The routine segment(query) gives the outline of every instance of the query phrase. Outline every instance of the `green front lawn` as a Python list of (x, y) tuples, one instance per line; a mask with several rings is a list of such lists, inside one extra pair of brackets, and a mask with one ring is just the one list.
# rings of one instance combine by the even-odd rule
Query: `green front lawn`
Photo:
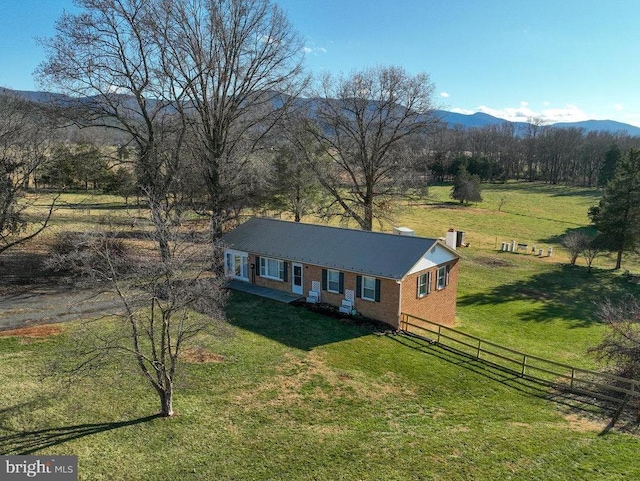
[(227, 310), (233, 334), (201, 341), (209, 350), (223, 357), (225, 362), (185, 364), (175, 403), (177, 416), (172, 419), (149, 418), (157, 409), (154, 395), (134, 369), (114, 364), (93, 377), (68, 386), (47, 380), (41, 384), (32, 375), (38, 365), (66, 344), (65, 335), (31, 343), (16, 337), (0, 337), (1, 386), (0, 452), (78, 454), (80, 461), (80, 479), (164, 480), (185, 479), (219, 480), (452, 479), (631, 479), (640, 476), (640, 466), (635, 462), (640, 439), (622, 433), (597, 436), (607, 421), (593, 422), (569, 412), (562, 402), (547, 401), (544, 390), (509, 378), (434, 347), (419, 347), (401, 337), (374, 334), (370, 329), (310, 313), (302, 309), (234, 292)]

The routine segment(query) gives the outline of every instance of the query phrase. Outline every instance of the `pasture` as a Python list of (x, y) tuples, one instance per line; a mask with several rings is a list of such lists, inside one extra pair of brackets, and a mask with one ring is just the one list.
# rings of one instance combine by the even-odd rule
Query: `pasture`
[[(25, 454), (33, 453), (78, 454), (81, 479), (201, 480), (470, 479), (632, 479), (640, 477), (640, 467), (636, 461), (640, 438), (624, 429), (601, 435), (611, 413), (600, 413), (595, 406), (558, 395), (542, 387), (490, 369), (432, 345), (419, 345), (364, 325), (328, 318), (296, 307), (233, 292), (227, 307), (229, 329), (199, 339), (197, 348), (182, 362), (175, 402), (177, 416), (171, 419), (156, 418), (156, 397), (130, 363), (116, 360), (91, 376), (68, 384), (57, 378), (40, 378), (41, 368), (67, 345), (74, 321), (0, 335), (0, 453)], [(594, 303), (604, 295), (616, 298), (639, 289), (613, 270), (613, 260), (603, 255), (590, 272), (582, 262), (572, 268), (558, 241), (570, 229), (588, 229), (587, 209), (598, 201), (598, 191), (537, 184), (484, 185), (484, 202), (466, 208), (449, 202), (447, 185), (432, 187), (427, 199), (416, 199), (403, 205), (392, 225), (410, 226), (420, 235), (441, 237), (449, 227), (465, 231), (470, 247), (463, 250), (458, 298), (458, 329), (539, 356), (581, 367), (597, 367), (586, 350), (598, 342), (604, 329), (593, 315)], [(100, 196), (91, 198), (68, 194), (57, 213), (51, 231), (19, 254), (44, 254), (56, 231), (106, 225), (135, 229), (130, 218), (145, 214), (122, 206), (120, 199)], [(539, 258), (528, 253), (501, 253), (495, 246), (510, 240), (554, 248), (555, 256)], [(628, 257), (622, 267), (639, 273), (640, 259)], [(0, 270), (3, 293), (14, 290)], [(56, 302), (64, 303), (64, 292)]]

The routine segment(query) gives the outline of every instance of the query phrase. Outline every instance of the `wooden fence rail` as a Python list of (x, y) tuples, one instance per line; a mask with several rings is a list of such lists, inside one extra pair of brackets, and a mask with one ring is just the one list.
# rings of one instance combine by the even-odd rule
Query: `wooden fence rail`
[(553, 385), (572, 392), (622, 404), (624, 399), (640, 397), (640, 382), (631, 379), (600, 372), (578, 368), (521, 352), (462, 332), (458, 330), (403, 313), (400, 328), (406, 334), (453, 349), (477, 360), (489, 363), (523, 377)]

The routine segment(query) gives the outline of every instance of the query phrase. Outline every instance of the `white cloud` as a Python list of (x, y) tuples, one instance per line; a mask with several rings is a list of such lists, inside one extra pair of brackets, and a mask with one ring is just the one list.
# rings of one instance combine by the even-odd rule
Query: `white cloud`
[(327, 49), (323, 47), (307, 46), (303, 46), (303, 50), (305, 54), (312, 54), (314, 55), (325, 54), (327, 53)]
[(619, 120), (622, 122), (630, 124), (635, 126), (640, 127), (640, 114), (631, 114), (627, 113)]
[(440, 95), (441, 97), (448, 98), (450, 95), (446, 92), (441, 92)]
[(454, 108), (449, 110), (452, 112), (466, 115), (470, 115), (476, 112), (477, 111), (471, 110), (458, 108)]
[[(558, 122), (572, 122), (588, 120), (596, 117), (595, 114), (588, 114), (575, 105), (569, 104), (559, 108), (551, 108), (550, 102), (544, 102), (542, 109), (532, 109), (527, 101), (523, 101), (516, 107), (494, 108), (489, 106), (481, 105), (474, 111), (486, 113), (493, 116), (507, 120), (517, 122), (526, 122), (533, 118), (540, 118), (546, 123), (552, 124)], [(458, 108), (451, 111), (467, 114), (473, 113), (473, 111)]]

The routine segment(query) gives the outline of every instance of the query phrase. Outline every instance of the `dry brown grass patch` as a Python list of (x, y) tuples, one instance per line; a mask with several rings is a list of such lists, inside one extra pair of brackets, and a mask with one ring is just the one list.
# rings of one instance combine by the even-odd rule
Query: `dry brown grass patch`
[(33, 326), (14, 329), (4, 331), (0, 331), (0, 337), (20, 337), (26, 339), (43, 339), (52, 336), (59, 335), (62, 331), (61, 327), (57, 325), (41, 325), (37, 326)]
[(221, 355), (210, 351), (204, 348), (199, 347), (190, 348), (184, 349), (182, 355), (182, 359), (186, 362), (192, 364), (217, 363), (225, 362), (226, 359)]
[(575, 431), (584, 432), (601, 432), (604, 426), (600, 423), (594, 421), (583, 416), (580, 416), (576, 414), (570, 414), (565, 416), (565, 418), (569, 423), (569, 427)]

